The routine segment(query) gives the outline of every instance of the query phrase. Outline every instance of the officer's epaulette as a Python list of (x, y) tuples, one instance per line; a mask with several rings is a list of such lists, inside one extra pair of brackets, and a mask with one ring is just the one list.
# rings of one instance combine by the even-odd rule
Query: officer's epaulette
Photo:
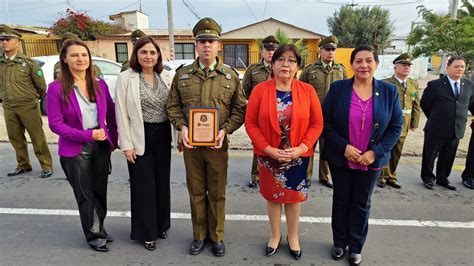
[(334, 66), (338, 67), (340, 69), (345, 69), (344, 65), (339, 63), (335, 63)]
[(237, 76), (238, 78), (240, 74), (240, 72), (238, 70), (233, 67), (230, 66), (226, 64), (222, 64), (224, 65), (219, 69), (218, 69), (221, 73), (226, 74), (227, 74), (227, 72), (225, 68), (226, 67), (233, 70)]

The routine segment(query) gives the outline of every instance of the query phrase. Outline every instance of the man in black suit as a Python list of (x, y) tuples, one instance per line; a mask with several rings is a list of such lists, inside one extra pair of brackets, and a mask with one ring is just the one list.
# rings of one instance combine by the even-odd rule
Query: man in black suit
[(472, 119), (471, 123), (471, 127), (472, 131), (468, 149), (467, 157), (466, 158), (465, 169), (462, 174), (463, 185), (470, 189), (474, 189), (474, 119)]
[[(474, 90), (472, 82), (462, 77), (465, 71), (465, 58), (458, 56), (453, 56), (448, 61), (446, 70), (447, 74), (445, 77), (429, 82), (425, 90), (421, 99), (420, 106), (428, 119), (424, 128), (425, 136), (423, 150), (421, 177), (426, 188), (432, 190), (434, 186), (434, 182), (451, 190), (456, 190), (456, 187), (451, 184), (448, 179), (455, 157), (459, 141), (464, 135), (466, 124), (468, 110), (474, 111)], [(433, 172), (434, 162), (437, 157), (436, 176)]]

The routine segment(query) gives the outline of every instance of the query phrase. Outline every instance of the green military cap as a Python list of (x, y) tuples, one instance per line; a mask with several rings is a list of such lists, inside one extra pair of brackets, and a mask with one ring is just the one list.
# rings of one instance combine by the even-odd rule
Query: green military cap
[(407, 64), (411, 65), (413, 64), (411, 60), (412, 60), (411, 56), (407, 53), (404, 53), (400, 55), (393, 60), (393, 64)]
[(221, 28), (216, 21), (211, 18), (206, 17), (208, 18), (204, 18), (197, 22), (193, 29), (193, 34), (196, 40), (220, 40)]
[(130, 37), (132, 40), (141, 39), (139, 38), (143, 37), (147, 35), (142, 31), (138, 29), (134, 30), (131, 34)]
[(326, 37), (320, 41), (319, 46), (321, 48), (337, 48), (338, 40), (336, 37), (331, 35), (331, 36)]
[(63, 37), (61, 38), (62, 42), (66, 42), (64, 41), (71, 39), (75, 40), (78, 39), (78, 40), (80, 39), (78, 35), (75, 34), (70, 32), (67, 32), (61, 36)]
[(279, 44), (279, 42), (273, 35), (269, 35), (262, 40), (262, 44), (264, 48), (269, 49), (274, 49), (278, 48)]
[(22, 36), (22, 34), (14, 29), (4, 24), (1, 24), (0, 27), (0, 38), (4, 39), (9, 38), (16, 38), (20, 39)]

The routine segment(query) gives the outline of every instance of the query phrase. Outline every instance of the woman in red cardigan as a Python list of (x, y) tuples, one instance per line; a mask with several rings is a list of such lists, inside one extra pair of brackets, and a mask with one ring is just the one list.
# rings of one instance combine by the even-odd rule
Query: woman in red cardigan
[(287, 239), (291, 255), (296, 259), (300, 259), (302, 254), (298, 238), (298, 225), (300, 214), (300, 202), (307, 200), (308, 183), (306, 178), (309, 158), (313, 153), (312, 148), (322, 132), (323, 126), (323, 120), (321, 108), (318, 98), (312, 86), (295, 79), (298, 67), (301, 63), (301, 58), (294, 45), (282, 45), (275, 52), (272, 59), (273, 79), (261, 83), (254, 88), (248, 102), (245, 124), (247, 132), (253, 144), (255, 152), (258, 156), (258, 163), (260, 179), (260, 192), (267, 201), (267, 208), (270, 222), (271, 232), (270, 239), (266, 247), (266, 256), (274, 255), (277, 251), (281, 238), (280, 226), (281, 222), (282, 204), (284, 204), (288, 229)]

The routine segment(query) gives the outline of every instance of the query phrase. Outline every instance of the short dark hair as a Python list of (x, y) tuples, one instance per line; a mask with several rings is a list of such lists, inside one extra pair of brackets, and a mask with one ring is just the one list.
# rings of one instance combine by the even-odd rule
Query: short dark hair
[(358, 45), (352, 52), (350, 58), (350, 64), (352, 64), (354, 62), (356, 54), (361, 51), (367, 51), (372, 52), (374, 59), (378, 64), (379, 62), (379, 60), (377, 51), (372, 45), (362, 44), (360, 45)]
[(293, 52), (295, 56), (297, 61), (297, 65), (300, 66), (302, 61), (302, 59), (299, 53), (298, 52), (297, 47), (293, 44), (286, 44), (279, 46), (275, 51), (271, 60), (272, 66), (282, 55), (282, 54), (288, 51), (289, 51)]
[(454, 61), (461, 60), (465, 62), (463, 63), (466, 63), (466, 59), (462, 56), (452, 56), (454, 57), (450, 57), (447, 63), (447, 66), (450, 66)]
[(139, 39), (135, 45), (132, 52), (130, 59), (130, 68), (134, 70), (134, 71), (138, 73), (142, 72), (142, 68), (138, 61), (138, 50), (144, 46), (145, 45), (149, 43), (153, 44), (159, 54), (159, 56), (156, 64), (154, 67), (154, 72), (161, 74), (162, 71), (164, 67), (163, 65), (162, 54), (160, 49), (158, 45), (154, 39), (150, 36), (144, 36)]

